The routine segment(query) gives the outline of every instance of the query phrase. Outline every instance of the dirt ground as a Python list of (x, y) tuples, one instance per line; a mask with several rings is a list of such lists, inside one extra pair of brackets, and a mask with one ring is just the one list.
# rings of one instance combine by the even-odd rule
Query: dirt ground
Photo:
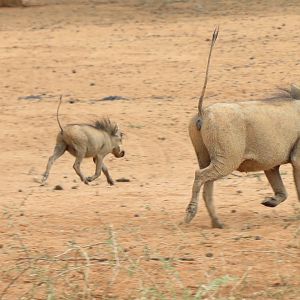
[[(217, 182), (215, 190), (216, 209), (225, 229), (212, 229), (203, 201), (195, 219), (188, 225), (182, 223), (191, 194), (191, 189), (197, 162), (187, 131), (187, 125), (196, 108), (203, 82), (211, 32), (216, 24), (220, 24), (220, 34), (214, 51), (205, 105), (222, 101), (226, 102), (257, 99), (272, 95), (277, 87), (300, 82), (299, 44), (300, 1), (110, 1), (95, 1), (21, 8), (0, 8), (1, 115), (0, 204), (0, 299), (232, 299), (300, 299), (300, 211), (289, 164), (280, 169), (290, 197), (273, 210), (259, 203), (272, 192), (263, 173), (242, 174), (237, 172)], [(126, 134), (124, 142), (126, 156), (120, 160), (108, 155), (105, 161), (114, 179), (125, 178), (130, 182), (116, 182), (115, 186), (109, 186), (103, 176), (88, 186), (80, 182), (72, 167), (74, 158), (67, 153), (54, 164), (47, 186), (40, 186), (39, 181), (53, 148), (57, 132), (56, 110), (60, 94), (64, 96), (60, 117), (62, 123), (89, 122), (105, 115), (116, 121)], [(90, 175), (95, 171), (91, 159), (83, 162), (84, 173)], [(108, 96), (120, 96), (124, 99), (112, 101), (100, 100)], [(54, 189), (59, 184), (63, 190)]]

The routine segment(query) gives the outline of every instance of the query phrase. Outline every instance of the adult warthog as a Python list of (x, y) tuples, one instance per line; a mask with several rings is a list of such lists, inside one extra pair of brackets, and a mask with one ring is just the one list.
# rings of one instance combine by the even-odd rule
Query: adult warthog
[(213, 32), (204, 85), (198, 106), (198, 112), (191, 120), (189, 126), (189, 134), (196, 153), (200, 169), (196, 170), (192, 191), (192, 198), (186, 210), (185, 222), (189, 223), (193, 219), (197, 212), (200, 189), (203, 185), (203, 197), (214, 228), (219, 228), (223, 227), (216, 214), (213, 202), (213, 185), (214, 181), (228, 175), (235, 170), (243, 172), (264, 171), (267, 178), (274, 192), (274, 196), (265, 198), (261, 204), (270, 207), (275, 207), (288, 197), (279, 172), (280, 165), (292, 163), (294, 179), (299, 199), (300, 199), (300, 109), (299, 90), (294, 85), (286, 95), (276, 99), (230, 103), (217, 103), (204, 108), (202, 106), (208, 75), (211, 53), (218, 35), (218, 28)]

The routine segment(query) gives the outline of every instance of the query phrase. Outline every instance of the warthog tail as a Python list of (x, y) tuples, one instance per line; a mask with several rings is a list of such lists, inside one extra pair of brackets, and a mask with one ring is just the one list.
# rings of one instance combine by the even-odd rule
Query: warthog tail
[(59, 111), (62, 101), (62, 95), (61, 95), (59, 100), (59, 104), (58, 104), (56, 116), (59, 127), (60, 127), (61, 133), (63, 133), (63, 129), (60, 122), (59, 117)]
[(219, 31), (219, 26), (217, 26), (214, 30), (211, 41), (210, 49), (208, 59), (206, 70), (205, 80), (204, 83), (201, 95), (199, 99), (198, 106), (198, 110), (199, 118), (197, 121), (197, 126), (199, 130), (201, 127), (201, 123), (202, 109), (203, 101), (207, 84), (208, 80), (208, 75), (210, 63), (211, 56), (213, 47), (217, 39)]

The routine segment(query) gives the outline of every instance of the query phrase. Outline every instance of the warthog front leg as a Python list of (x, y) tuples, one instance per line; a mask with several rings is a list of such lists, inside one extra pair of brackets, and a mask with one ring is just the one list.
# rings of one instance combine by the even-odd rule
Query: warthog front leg
[[(108, 171), (108, 169), (104, 163), (103, 164), (103, 160), (102, 162), (102, 166), (101, 168), (103, 172), (106, 177), (107, 181), (110, 185), (114, 185), (114, 182)], [(93, 160), (96, 165), (96, 168), (95, 175), (87, 178), (89, 179), (87, 180), (92, 181), (94, 180), (101, 175), (101, 173), (100, 171), (98, 175), (97, 172), (97, 165), (98, 161), (97, 157), (94, 157)], [(102, 160), (102, 158), (100, 159)]]
[(272, 197), (266, 197), (262, 204), (268, 207), (275, 207), (282, 202), (287, 199), (287, 193), (283, 184), (280, 174), (279, 170), (279, 166), (275, 167), (275, 168), (268, 170), (265, 171), (265, 174), (274, 192), (274, 196)]
[(106, 165), (103, 164), (102, 166), (102, 170), (104, 174), (106, 177), (108, 184), (113, 185), (114, 185), (114, 182), (108, 171), (108, 167), (107, 169)]
[(42, 183), (46, 182), (47, 179), (49, 175), (50, 171), (51, 168), (53, 164), (59, 157), (63, 155), (66, 150), (66, 144), (62, 142), (63, 143), (56, 144), (55, 148), (54, 149), (53, 155), (50, 157), (49, 158), (46, 169), (44, 173), (41, 181)]
[(100, 176), (101, 175), (101, 171), (103, 167), (103, 157), (101, 156), (97, 156), (92, 160), (94, 161), (96, 165), (95, 174), (92, 176), (87, 177), (87, 180), (90, 182), (94, 180)]

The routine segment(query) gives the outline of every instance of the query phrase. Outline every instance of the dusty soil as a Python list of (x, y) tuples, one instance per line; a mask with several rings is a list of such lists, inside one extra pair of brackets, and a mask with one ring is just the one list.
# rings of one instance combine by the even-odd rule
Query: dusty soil
[[(205, 104), (224, 101), (252, 100), (272, 95), (276, 87), (299, 81), (300, 6), (298, 1), (241, 1), (192, 1), (188, 2), (132, 1), (96, 2), (0, 9), (1, 118), (0, 203), (1, 207), (0, 230), (0, 299), (290, 299), (300, 299), (300, 211), (289, 165), (280, 169), (289, 194), (288, 200), (273, 209), (262, 206), (260, 202), (272, 192), (262, 173), (248, 174), (235, 173), (218, 182), (215, 191), (216, 207), (220, 218), (226, 225), (224, 229), (212, 229), (206, 209), (202, 203), (198, 214), (190, 225), (181, 224), (190, 198), (196, 160), (187, 132), (188, 119), (196, 112), (197, 99), (201, 91), (211, 32), (216, 24), (220, 25), (220, 35), (215, 49)], [(126, 135), (124, 146), (127, 152), (124, 159), (106, 158), (106, 163), (114, 179), (127, 178), (130, 182), (118, 182), (111, 188), (102, 177), (88, 186), (80, 182), (72, 167), (74, 158), (66, 153), (54, 166), (47, 185), (41, 186), (39, 181), (53, 148), (58, 127), (55, 116), (58, 98), (62, 93), (61, 123), (88, 122), (105, 115), (117, 121)], [(84, 174), (92, 174), (95, 169), (91, 160), (85, 160), (83, 166)], [(101, 101), (105, 96), (123, 96), (121, 100)], [(55, 185), (61, 185), (63, 190), (54, 190)]]

